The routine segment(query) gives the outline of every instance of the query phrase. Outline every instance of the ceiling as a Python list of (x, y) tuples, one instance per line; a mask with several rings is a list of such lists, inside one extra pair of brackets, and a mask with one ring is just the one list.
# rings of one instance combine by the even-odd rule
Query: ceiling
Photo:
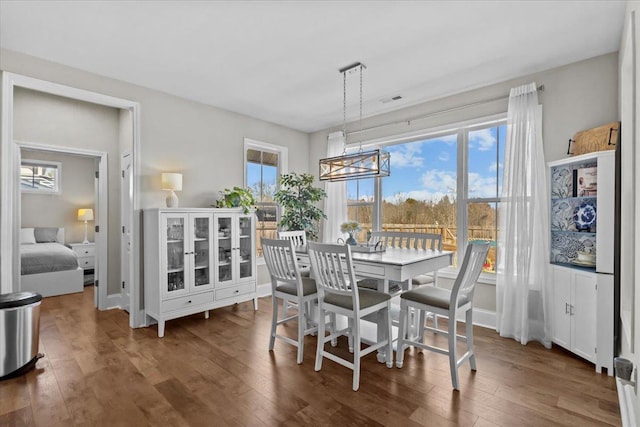
[[(230, 110), (309, 133), (342, 123), (343, 83), (339, 69), (357, 61), (364, 63), (364, 116), (370, 116), (619, 50), (625, 6), (625, 1), (342, 1), (100, 1), (0, 1), (0, 47)], [(348, 120), (358, 117), (358, 74), (347, 77)], [(381, 102), (397, 95), (403, 96), (400, 101)]]

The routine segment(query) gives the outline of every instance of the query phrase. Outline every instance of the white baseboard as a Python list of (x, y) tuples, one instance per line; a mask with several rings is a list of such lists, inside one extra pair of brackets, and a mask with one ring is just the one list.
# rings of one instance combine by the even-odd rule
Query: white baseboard
[(118, 293), (117, 294), (113, 294), (107, 295), (107, 298), (106, 303), (104, 307), (105, 310), (108, 310), (117, 308), (121, 308), (121, 295), (122, 294)]
[(480, 326), (486, 328), (496, 330), (496, 313), (492, 311), (485, 310), (476, 308), (473, 308), (473, 325)]
[(266, 282), (268, 283), (258, 284), (256, 288), (256, 292), (258, 297), (266, 297), (271, 295), (271, 282)]

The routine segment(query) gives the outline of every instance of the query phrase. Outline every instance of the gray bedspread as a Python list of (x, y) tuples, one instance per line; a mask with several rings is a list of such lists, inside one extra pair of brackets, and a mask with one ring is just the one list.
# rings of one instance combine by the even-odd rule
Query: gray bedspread
[(77, 257), (74, 251), (67, 247), (59, 243), (39, 243), (35, 244), (26, 244), (20, 245), (21, 257), (21, 274), (25, 275), (76, 269), (78, 265)]

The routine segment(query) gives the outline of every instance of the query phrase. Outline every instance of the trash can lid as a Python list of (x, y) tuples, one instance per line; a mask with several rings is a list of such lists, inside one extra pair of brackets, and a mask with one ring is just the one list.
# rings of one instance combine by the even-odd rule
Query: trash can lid
[(42, 300), (42, 295), (34, 292), (13, 292), (15, 293), (0, 294), (0, 309), (13, 308), (33, 304)]

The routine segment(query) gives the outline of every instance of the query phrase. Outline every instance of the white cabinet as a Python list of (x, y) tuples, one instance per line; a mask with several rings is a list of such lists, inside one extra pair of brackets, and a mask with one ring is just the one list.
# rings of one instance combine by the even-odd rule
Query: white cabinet
[(253, 299), (256, 311), (257, 305), (255, 270), (255, 246), (254, 213), (244, 214), (238, 209), (150, 209), (144, 211), (144, 281), (146, 314), (158, 322), (158, 336), (164, 336), (165, 321), (202, 311), (208, 319), (208, 310)]
[(553, 266), (554, 299), (554, 317), (553, 330), (554, 342), (588, 360), (595, 363), (596, 347), (596, 300), (597, 296), (596, 283), (596, 277), (594, 273), (584, 272), (563, 267)]
[(614, 241), (615, 153), (611, 151), (601, 151), (577, 156), (549, 163), (550, 191), (550, 260), (553, 272), (553, 341), (595, 364), (598, 372), (605, 366), (609, 375), (613, 375), (614, 321), (613, 284), (614, 280)]
[(95, 243), (91, 242), (86, 244), (82, 243), (71, 243), (70, 245), (72, 249), (76, 254), (78, 259), (78, 265), (84, 270), (89, 270), (94, 269), (95, 265)]

